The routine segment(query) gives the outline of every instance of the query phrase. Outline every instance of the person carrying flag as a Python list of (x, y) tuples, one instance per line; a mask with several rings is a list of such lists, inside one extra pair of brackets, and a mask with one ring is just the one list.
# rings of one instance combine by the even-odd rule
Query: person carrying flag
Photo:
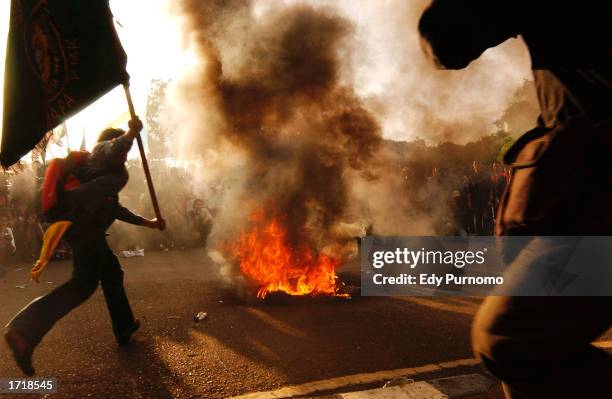
[[(0, 167), (10, 168), (35, 147), (43, 150), (46, 134), (118, 85), (123, 85), (132, 118), (129, 131), (107, 130), (100, 136), (99, 151), (95, 149), (90, 157), (67, 157), (68, 165), (75, 166), (73, 192), (62, 198), (54, 198), (66, 212), (59, 212), (46, 235), (42, 258), (49, 257), (63, 233), (73, 249), (74, 273), (69, 281), (46, 296), (36, 299), (15, 316), (7, 326), (5, 338), (20, 368), (28, 375), (33, 375), (32, 356), (34, 349), (57, 321), (88, 298), (101, 282), (117, 342), (122, 345), (128, 343), (132, 334), (139, 328), (139, 322), (134, 317), (123, 286), (123, 270), (106, 242), (105, 232), (116, 219), (138, 225), (163, 229), (164, 225), (150, 174), (142, 141), (139, 135), (142, 125), (136, 115), (129, 91), (129, 75), (126, 69), (127, 57), (118, 38), (108, 0), (53, 0), (21, 0), (11, 2), (11, 16), (7, 44)], [(119, 204), (118, 193), (128, 180), (123, 163), (135, 137), (137, 141), (152, 202), (157, 218), (148, 220), (134, 214)], [(31, 276), (36, 279), (41, 269), (35, 268)]]
[[(113, 329), (118, 345), (124, 345), (128, 343), (132, 334), (139, 328), (139, 321), (134, 318), (123, 284), (123, 272), (118, 260), (106, 243), (106, 231), (116, 219), (135, 225), (162, 229), (166, 226), (163, 220), (149, 220), (134, 214), (118, 203), (118, 191), (127, 183), (127, 171), (124, 164), (135, 136), (142, 128), (142, 123), (137, 119), (130, 121), (130, 129), (127, 133), (118, 129), (106, 130), (100, 135), (99, 142), (88, 161), (75, 171), (76, 176), (88, 176), (89, 181), (76, 189), (84, 189), (75, 195), (84, 206), (95, 213), (81, 212), (69, 213), (71, 218), (67, 226), (58, 228), (62, 232), (73, 249), (74, 258), (73, 262), (74, 270), (70, 280), (47, 295), (36, 299), (19, 312), (8, 324), (5, 338), (19, 366), (26, 375), (33, 376), (32, 356), (34, 349), (57, 321), (90, 297), (101, 282), (105, 298), (112, 321)], [(87, 202), (96, 204), (94, 209)]]

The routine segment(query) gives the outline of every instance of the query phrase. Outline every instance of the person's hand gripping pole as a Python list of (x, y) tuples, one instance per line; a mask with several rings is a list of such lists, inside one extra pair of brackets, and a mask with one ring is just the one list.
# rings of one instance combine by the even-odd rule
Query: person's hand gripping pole
[(160, 230), (165, 229), (165, 223), (162, 217), (151, 175), (143, 143), (140, 134), (140, 130), (142, 130), (142, 123), (139, 119), (136, 114), (128, 84), (123, 84), (124, 89), (131, 117), (131, 121), (129, 122), (130, 132), (132, 130), (137, 141), (138, 146), (149, 191), (156, 217)]

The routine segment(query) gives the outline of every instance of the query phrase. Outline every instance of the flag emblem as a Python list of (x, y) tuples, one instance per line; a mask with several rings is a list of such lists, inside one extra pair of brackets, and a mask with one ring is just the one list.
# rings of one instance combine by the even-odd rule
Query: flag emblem
[(0, 162), (1, 167), (10, 167), (29, 151), (33, 149), (40, 143), (44, 144), (47, 133), (118, 85), (128, 83), (129, 79), (126, 69), (127, 58), (116, 33), (110, 8), (107, 0), (12, 0), (11, 15), (7, 47), (4, 82), (4, 106)]
[[(33, 71), (39, 78), (46, 95), (50, 102), (55, 100), (64, 89), (68, 82), (68, 64), (63, 44), (60, 35), (51, 18), (46, 0), (41, 0), (31, 9), (31, 15), (25, 17), (31, 22), (24, 27), (24, 47), (29, 49), (26, 53)], [(20, 8), (21, 6), (18, 0), (15, 5)], [(23, 9), (18, 12), (23, 15)]]

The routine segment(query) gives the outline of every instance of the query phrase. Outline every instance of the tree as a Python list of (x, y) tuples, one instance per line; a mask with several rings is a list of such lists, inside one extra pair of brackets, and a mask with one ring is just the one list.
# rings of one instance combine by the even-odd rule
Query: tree
[(151, 82), (147, 103), (146, 117), (148, 145), (151, 160), (164, 160), (169, 157), (171, 144), (171, 137), (163, 126), (162, 121), (163, 116), (167, 114), (166, 97), (166, 92), (168, 85), (168, 81), (158, 80), (156, 79)]

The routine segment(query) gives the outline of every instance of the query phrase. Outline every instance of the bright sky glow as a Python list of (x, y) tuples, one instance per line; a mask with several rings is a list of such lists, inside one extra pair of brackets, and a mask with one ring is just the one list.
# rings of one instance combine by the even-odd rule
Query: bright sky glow
[[(416, 26), (420, 10), (428, 1), (376, 0), (255, 0), (253, 14), (262, 19), (271, 8), (300, 2), (304, 2), (318, 6), (333, 6), (356, 25), (351, 45), (353, 54), (344, 60), (347, 64), (345, 80), (354, 87), (357, 93), (372, 104), (381, 123), (384, 137), (396, 140), (408, 140), (429, 135), (429, 115), (443, 111), (442, 120), (454, 125), (457, 121), (464, 123), (468, 114), (470, 120), (483, 121), (492, 129), (517, 89), (531, 76), (528, 53), (518, 41), (487, 51), (479, 61), (453, 78), (438, 78), (442, 73), (433, 70), (425, 60), (418, 43)], [(187, 40), (180, 28), (181, 19), (172, 10), (178, 0), (109, 0), (117, 23), (117, 30), (128, 56), (128, 71), (131, 77), (131, 89), (137, 112), (144, 120), (149, 87), (152, 79), (180, 80), (182, 74), (198, 63), (197, 57), (184, 46)], [(79, 149), (84, 134), (87, 148), (91, 150), (99, 131), (119, 120), (119, 127), (125, 127), (127, 107), (122, 89), (117, 88), (67, 122), (70, 148)], [(9, 22), (10, 0), (0, 0), (0, 76), (3, 77), (6, 39)], [(466, 140), (475, 136), (459, 132), (453, 139)], [(67, 146), (51, 150), (52, 156), (61, 156)], [(433, 139), (448, 139), (443, 135)], [(0, 77), (0, 88), (4, 81)]]
[[(131, 90), (137, 113), (144, 120), (149, 85), (152, 79), (170, 79), (176, 76), (189, 60), (181, 45), (181, 33), (176, 19), (169, 8), (170, 0), (134, 0), (130, 1), (110, 0), (110, 6), (117, 22), (116, 27), (124, 48), (128, 55), (128, 71), (131, 77)], [(99, 132), (110, 124), (125, 128), (127, 123), (127, 107), (123, 89), (118, 87), (89, 107), (67, 121), (68, 141), (71, 149), (79, 149), (84, 134), (88, 150), (92, 148)], [(4, 64), (10, 13), (10, 1), (0, 1), (0, 78), (0, 90), (4, 84)], [(64, 156), (67, 146), (65, 142), (63, 147), (50, 146), (49, 150), (52, 156)], [(0, 96), (0, 116), (2, 112), (2, 96)], [(23, 158), (29, 160), (29, 155)]]

